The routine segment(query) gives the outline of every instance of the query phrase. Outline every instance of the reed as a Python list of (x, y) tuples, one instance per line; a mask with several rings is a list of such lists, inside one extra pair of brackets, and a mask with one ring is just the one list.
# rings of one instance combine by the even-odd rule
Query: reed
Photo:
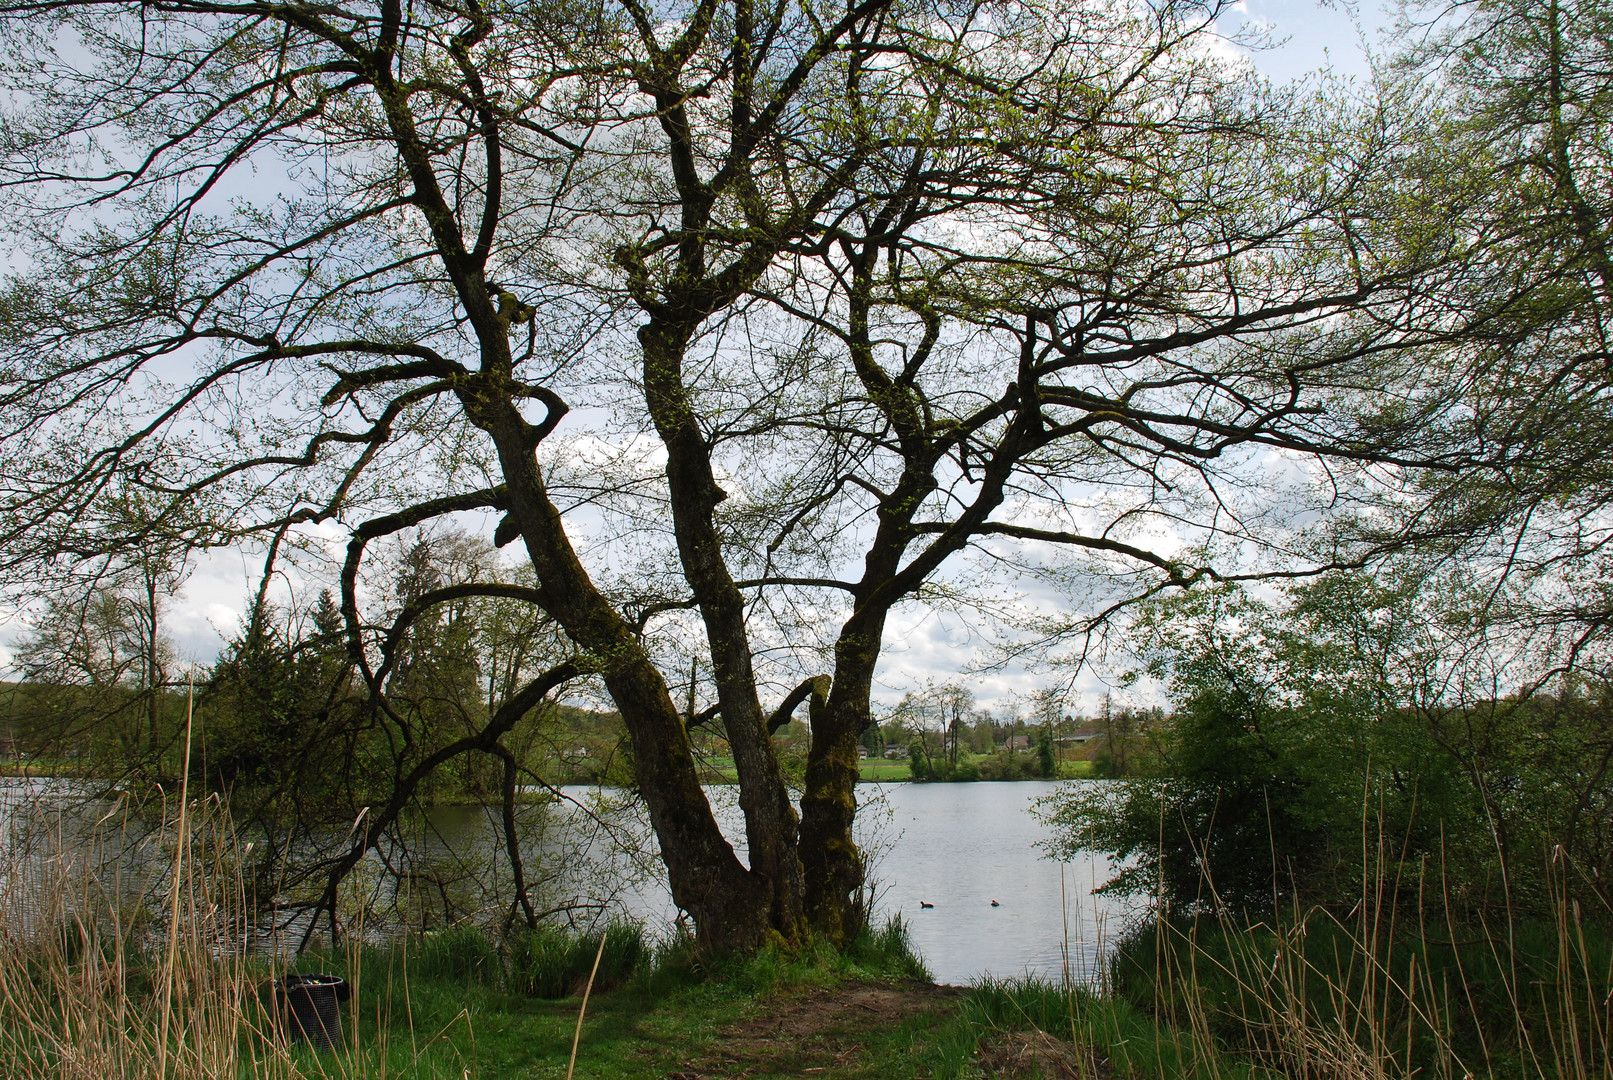
[(983, 1033), (1033, 1029), (1057, 1035), (1091, 1051), (1116, 1075), (1214, 1078), (1276, 1076), (1313, 1080), (1460, 1080), (1484, 1075), (1525, 1080), (1613, 1080), (1613, 915), (1595, 881), (1575, 879), (1560, 850), (1547, 853), (1549, 897), (1524, 905), (1501, 900), (1459, 911), (1441, 866), (1397, 860), (1391, 840), (1363, 824), (1364, 870), (1353, 908), (1308, 907), (1275, 891), (1270, 911), (1232, 914), (1206, 879), (1204, 908), (1219, 914), (1173, 915), (1161, 903), (1112, 950), (1104, 977), (1094, 985), (988, 981), (971, 995), (972, 1020)]
[(1510, 896), (1506, 874), (1486, 896), (1483, 882), (1449, 880), (1443, 860), (1406, 859), (1381, 824), (1363, 812), (1357, 895), (1337, 904), (1308, 906), (1274, 882), (1270, 905), (1260, 913), (1226, 903), (1206, 876), (1196, 912), (1171, 912), (1162, 894), (1108, 949), (1095, 978), (1080, 981), (1067, 965), (1061, 981), (986, 979), (972, 989), (964, 1009), (982, 1063), (1009, 1057), (1038, 1060), (1041, 1075), (1216, 1079), (1280, 1077), (1302, 1080), (1465, 1080), (1489, 1076), (1534, 1080), (1613, 1080), (1613, 910), (1603, 881), (1576, 870), (1560, 848), (1544, 852), (1545, 872), (1527, 879), (1545, 884), (1525, 899)]
[[(218, 798), (180, 797), (138, 814), (123, 802), (96, 821), (93, 801), (72, 797), (12, 809), (0, 864), (0, 1078), (49, 1076), (76, 1080), (230, 1078), (273, 1080), (344, 1077), (463, 1078), (474, 1064), (476, 1038), (466, 1008), (447, 1016), (441, 1006), (463, 999), (444, 988), (480, 988), (491, 1001), (500, 994), (560, 997), (619, 986), (647, 963), (651, 949), (639, 927), (614, 922), (582, 935), (546, 926), (497, 939), (466, 925), (381, 946), (363, 945), (365, 927), (358, 922), (335, 952), (310, 952), (299, 962), (263, 947), (242, 870), (252, 848), (241, 845)], [(274, 985), (294, 965), (344, 974), (352, 994), (344, 1016), (344, 1045), (323, 1055), (288, 1039)], [(428, 984), (428, 1007), (415, 1000), (421, 980)]]
[(1447, 903), (1445, 885), (1427, 865), (1407, 866), (1381, 857), (1362, 878), (1360, 898), (1348, 913), (1290, 903), (1265, 917), (1161, 918), (1115, 955), (1111, 993), (1148, 1006), (1167, 1027), (1189, 1032), (1199, 1059), (1208, 1062), (1229, 1054), (1285, 1076), (1326, 1080), (1402, 1080), (1490, 1075), (1569, 1080), (1613, 1080), (1613, 959), (1606, 916), (1592, 921), (1570, 895), (1565, 874), (1553, 872), (1551, 910), (1526, 918), (1502, 904), (1498, 920), (1476, 913), (1462, 919)]
[[(149, 832), (121, 814), (81, 828), (67, 812), (58, 813), (48, 835), (35, 830), (32, 843), (11, 845), (0, 891), (0, 1075), (96, 1080), (118, 1077), (156, 1077), (160, 1080), (225, 1077), (298, 1078), (306, 1075), (278, 1031), (269, 968), (246, 949), (247, 911), (229, 823), (213, 799), (163, 807), (162, 826)], [(131, 861), (130, 850), (155, 845), (168, 857)], [(145, 880), (130, 878), (129, 865), (156, 866)]]

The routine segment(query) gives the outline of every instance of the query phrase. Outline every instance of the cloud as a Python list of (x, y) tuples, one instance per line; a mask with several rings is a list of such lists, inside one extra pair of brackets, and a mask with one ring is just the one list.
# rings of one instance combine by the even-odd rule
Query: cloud
[[(1032, 691), (1070, 684), (1065, 707), (1076, 714), (1096, 715), (1106, 694), (1111, 693), (1118, 669), (1090, 665), (1077, 672), (1045, 662), (1020, 660), (996, 665), (995, 642), (955, 612), (909, 605), (895, 611), (888, 622), (875, 682), (875, 712), (895, 706), (904, 693), (921, 688), (927, 682), (957, 682), (970, 689), (978, 707), (1002, 713), (1024, 705)], [(1157, 688), (1148, 685), (1136, 693), (1137, 703), (1152, 704), (1160, 700)]]

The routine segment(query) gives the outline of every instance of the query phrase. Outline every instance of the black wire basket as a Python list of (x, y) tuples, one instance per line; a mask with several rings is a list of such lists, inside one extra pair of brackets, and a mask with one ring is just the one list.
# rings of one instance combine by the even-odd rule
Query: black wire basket
[(285, 977), (277, 986), (277, 994), (283, 1005), (282, 1016), (286, 1031), (292, 1040), (306, 1039), (316, 1050), (330, 1050), (342, 1041), (341, 1003), (349, 998), (349, 987), (345, 979), (331, 974), (295, 974)]

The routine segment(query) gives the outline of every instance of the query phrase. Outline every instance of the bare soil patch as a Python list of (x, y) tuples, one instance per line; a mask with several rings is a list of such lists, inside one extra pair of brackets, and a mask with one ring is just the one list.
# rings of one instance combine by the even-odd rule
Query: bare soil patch
[(800, 1076), (822, 1080), (863, 1076), (864, 1050), (870, 1039), (927, 1015), (937, 1022), (957, 1005), (959, 988), (915, 983), (890, 985), (857, 985), (768, 998), (759, 1014), (723, 1028), (715, 1044), (683, 1070), (669, 1074), (668, 1080), (711, 1080), (718, 1077)]
[(1113, 1074), (1089, 1047), (1082, 1047), (1039, 1030), (1025, 1031), (999, 1033), (981, 1041), (977, 1059), (982, 1072), (989, 1077), (1022, 1078), (1040, 1078), (1044, 1080), (1100, 1080)]

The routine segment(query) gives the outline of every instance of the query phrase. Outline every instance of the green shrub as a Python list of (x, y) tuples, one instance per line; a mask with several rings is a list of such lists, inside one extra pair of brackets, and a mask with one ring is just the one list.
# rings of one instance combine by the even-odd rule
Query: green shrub
[(909, 746), (909, 766), (911, 778), (916, 781), (925, 781), (931, 779), (931, 774), (929, 758), (920, 740), (914, 740)]
[(976, 765), (980, 773), (980, 778), (989, 781), (1016, 781), (1022, 779), (1025, 773), (1023, 756), (1004, 747), (999, 749), (983, 762)]
[[(1395, 701), (1401, 691), (1371, 674), (1364, 658), (1340, 645), (1341, 628), (1255, 601), (1228, 588), (1157, 605), (1139, 631), (1150, 676), (1167, 681), (1177, 708), (1150, 728), (1155, 754), (1132, 762), (1131, 776), (1111, 784), (1071, 785), (1042, 803), (1042, 812), (1055, 831), (1054, 853), (1103, 852), (1118, 870), (1106, 889), (1163, 901), (1174, 913), (1269, 912), (1274, 899), (1303, 895), (1307, 902), (1350, 908), (1366, 865), (1391, 849), (1411, 867), (1421, 858), (1449, 869), (1457, 904), (1484, 904), (1484, 881), (1500, 881), (1483, 793), (1460, 756), (1452, 752), (1457, 734), (1437, 731), (1430, 718)], [(1485, 778), (1494, 810), (1517, 789), (1548, 789), (1548, 777), (1521, 784), (1522, 770)], [(1094, 762), (1101, 776), (1117, 771), (1118, 763), (1102, 754)], [(1451, 722), (1465, 731), (1475, 730), (1479, 718), (1463, 714)], [(1522, 815), (1504, 832), (1521, 836)]]

